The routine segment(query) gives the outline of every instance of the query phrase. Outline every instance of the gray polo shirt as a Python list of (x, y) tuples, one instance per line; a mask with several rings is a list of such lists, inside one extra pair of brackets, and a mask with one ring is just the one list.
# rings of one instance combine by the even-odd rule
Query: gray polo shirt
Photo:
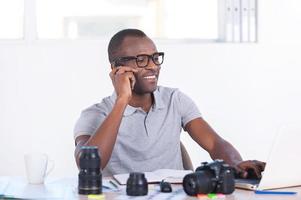
[[(156, 91), (153, 93), (155, 102), (147, 114), (142, 108), (133, 107), (129, 105), (125, 109), (118, 133), (117, 139), (110, 159), (104, 170), (106, 175), (132, 172), (136, 171), (145, 172), (163, 168), (176, 169), (183, 169), (183, 166), (180, 147), (180, 134), (183, 127), (193, 119), (202, 117), (195, 103), (187, 96), (177, 89), (158, 86)], [(103, 99), (101, 103), (96, 104), (82, 111), (81, 115), (76, 124), (74, 130), (74, 136), (75, 138), (81, 135), (93, 135), (111, 111), (114, 105), (116, 99), (116, 95), (114, 92), (113, 95)]]

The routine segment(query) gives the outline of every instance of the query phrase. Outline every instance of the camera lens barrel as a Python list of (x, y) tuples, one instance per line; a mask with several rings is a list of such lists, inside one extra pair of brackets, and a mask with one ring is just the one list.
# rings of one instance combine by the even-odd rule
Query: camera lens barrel
[(102, 192), (102, 183), (101, 164), (101, 160), (99, 155), (98, 148), (95, 146), (82, 146), (81, 149), (79, 161), (80, 170), (78, 176), (78, 193), (81, 194), (101, 194)]
[(127, 195), (132, 196), (142, 196), (147, 195), (148, 191), (148, 184), (146, 179), (144, 173), (134, 172), (132, 173), (130, 173), (130, 175), (127, 181), (126, 190)]
[(184, 177), (183, 182), (183, 186), (184, 190), (188, 195), (193, 196), (197, 195), (198, 194), (206, 194), (211, 193), (214, 191), (216, 184), (216, 182), (212, 180), (215, 177), (210, 173), (209, 173), (206, 171), (196, 171), (198, 172), (188, 174)]

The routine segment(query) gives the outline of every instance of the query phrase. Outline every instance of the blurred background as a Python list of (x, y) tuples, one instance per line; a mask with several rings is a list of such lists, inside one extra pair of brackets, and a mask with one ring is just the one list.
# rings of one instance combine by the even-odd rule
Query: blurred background
[[(299, 56), (301, 49), (301, 2), (296, 0), (204, 0), (61, 0), (0, 0), (0, 176), (25, 176), (24, 161), (24, 154), (30, 152), (45, 152), (55, 163), (55, 168), (51, 175), (56, 177), (69, 176), (76, 176), (78, 172), (73, 157), (74, 148), (73, 127), (82, 109), (100, 101), (114, 91), (109, 77), (110, 67), (107, 54), (107, 46), (111, 36), (118, 31), (125, 28), (139, 28), (154, 39), (159, 51), (165, 51), (165, 60), (161, 70), (159, 84), (180, 89), (195, 101), (204, 117), (219, 134), (233, 144), (245, 159), (257, 159), (266, 161), (275, 135), (282, 125), (300, 122), (301, 103), (301, 61)], [(203, 161), (209, 161), (210, 157), (191, 139), (187, 133), (183, 132), (181, 138), (191, 157), (195, 168)]]

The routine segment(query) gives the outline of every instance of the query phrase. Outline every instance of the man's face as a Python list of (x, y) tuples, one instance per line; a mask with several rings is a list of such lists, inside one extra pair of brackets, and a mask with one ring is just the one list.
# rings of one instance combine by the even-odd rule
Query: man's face
[[(135, 59), (130, 60), (123, 63), (122, 64), (126, 66), (132, 67), (139, 70), (134, 74), (136, 81), (133, 91), (137, 94), (143, 94), (152, 92), (156, 90), (160, 70), (160, 66), (155, 64), (150, 57), (148, 64), (144, 67), (138, 67)], [(119, 57), (124, 57), (141, 55), (145, 54), (146, 55), (152, 55), (157, 52), (156, 47), (152, 40), (147, 37), (126, 37), (123, 42), (121, 47), (116, 56)]]

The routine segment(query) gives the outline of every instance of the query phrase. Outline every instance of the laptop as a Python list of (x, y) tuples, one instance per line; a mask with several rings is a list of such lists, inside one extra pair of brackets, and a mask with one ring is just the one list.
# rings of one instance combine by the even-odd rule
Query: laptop
[(283, 127), (279, 130), (277, 135), (275, 137), (270, 154), (266, 163), (265, 171), (263, 172), (261, 180), (245, 179), (235, 179), (235, 187), (238, 188), (253, 190), (260, 190), (275, 189), (288, 187), (301, 186), (301, 175), (300, 171), (301, 167), (301, 161), (300, 157), (301, 153), (301, 125), (295, 125), (291, 124)]

